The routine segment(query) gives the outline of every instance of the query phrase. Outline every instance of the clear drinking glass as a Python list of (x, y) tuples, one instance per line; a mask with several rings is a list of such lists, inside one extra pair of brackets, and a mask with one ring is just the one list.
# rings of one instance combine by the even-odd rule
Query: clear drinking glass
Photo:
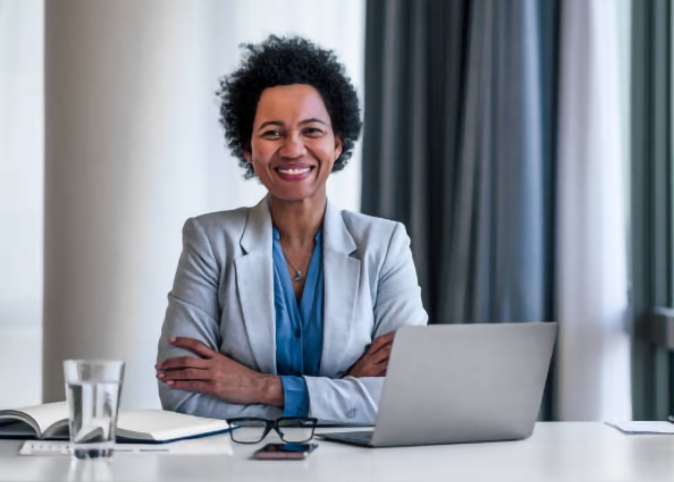
[(124, 373), (124, 361), (90, 360), (65, 360), (64, 365), (66, 396), (69, 408), (69, 424), (71, 449), (73, 456), (79, 459), (96, 458), (108, 458), (113, 454), (118, 410)]

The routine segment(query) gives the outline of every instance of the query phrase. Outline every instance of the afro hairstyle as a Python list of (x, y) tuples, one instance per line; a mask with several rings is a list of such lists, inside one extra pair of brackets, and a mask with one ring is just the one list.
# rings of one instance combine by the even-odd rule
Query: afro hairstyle
[(362, 126), (358, 96), (343, 66), (338, 60), (333, 51), (320, 48), (313, 43), (301, 37), (280, 37), (272, 35), (259, 44), (241, 44), (244, 51), (241, 67), (230, 75), (220, 79), (220, 88), (217, 93), (221, 101), (220, 110), (220, 123), (224, 127), (226, 144), (241, 166), (246, 170), (245, 179), (256, 176), (252, 165), (245, 160), (244, 151), (250, 151), (253, 126), (258, 103), (263, 91), (268, 88), (281, 85), (304, 84), (313, 86), (321, 94), (331, 121), (334, 135), (342, 139), (343, 151), (334, 163), (333, 172), (343, 169), (351, 156), (354, 145), (358, 139)]

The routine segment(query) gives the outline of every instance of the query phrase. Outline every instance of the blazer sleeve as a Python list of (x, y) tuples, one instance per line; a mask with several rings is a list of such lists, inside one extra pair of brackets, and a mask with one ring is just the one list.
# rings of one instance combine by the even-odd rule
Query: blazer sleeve
[[(420, 289), (410, 247), (410, 240), (403, 225), (397, 222), (390, 239), (384, 262), (379, 274), (378, 284), (373, 309), (375, 324), (373, 336), (377, 337), (397, 329), (405, 325), (427, 325), (428, 317), (422, 305)], [(310, 416), (329, 422), (365, 424), (374, 424), (384, 381), (384, 377), (355, 378), (351, 377), (335, 380), (324, 377), (305, 377), (310, 399)]]
[[(221, 342), (219, 329), (220, 309), (218, 299), (218, 289), (221, 270), (214, 256), (206, 235), (196, 219), (188, 219), (183, 229), (183, 249), (179, 261), (172, 289), (168, 296), (168, 305), (159, 342), (157, 361), (161, 362), (167, 359), (180, 356), (198, 356), (190, 351), (175, 347), (167, 342), (170, 337), (190, 337), (200, 341), (212, 349), (218, 351)], [(158, 381), (160, 399), (164, 409), (206, 417), (222, 419), (240, 417), (279, 418), (283, 412), (278, 408), (262, 404), (250, 405), (231, 404), (210, 395), (170, 388), (163, 381)]]

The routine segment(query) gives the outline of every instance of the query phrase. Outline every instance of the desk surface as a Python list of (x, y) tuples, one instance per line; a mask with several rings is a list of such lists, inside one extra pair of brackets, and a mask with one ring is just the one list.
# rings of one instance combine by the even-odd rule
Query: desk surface
[[(210, 438), (208, 443), (226, 444), (221, 455), (119, 455), (108, 463), (84, 463), (72, 461), (67, 456), (29, 457), (17, 455), (21, 441), (0, 440), (0, 481), (67, 481), (88, 480), (111, 481), (180, 481), (213, 480), (246, 481), (269, 480), (300, 482), (305, 481), (409, 481), (434, 480), (446, 482), (450, 480), (473, 481), (637, 481), (674, 480), (674, 436), (656, 435), (628, 436), (600, 423), (539, 423), (532, 437), (525, 441), (404, 448), (366, 449), (319, 440), (320, 447), (305, 461), (256, 461), (249, 458), (258, 447), (235, 444), (225, 435)], [(275, 441), (271, 434), (264, 443)]]

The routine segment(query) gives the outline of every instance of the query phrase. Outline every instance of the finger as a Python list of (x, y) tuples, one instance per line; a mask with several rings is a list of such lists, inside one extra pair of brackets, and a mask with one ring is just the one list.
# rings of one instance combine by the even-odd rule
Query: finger
[(368, 351), (372, 354), (376, 353), (380, 349), (392, 343), (396, 332), (390, 332), (390, 333), (377, 337), (370, 347)]
[(382, 351), (388, 348), (389, 350), (392, 345), (392, 342), (388, 342), (390, 343), (383, 344), (374, 348), (371, 347), (367, 352), (367, 356), (372, 356), (377, 354)]
[(159, 370), (166, 370), (186, 368), (195, 368), (204, 369), (210, 366), (208, 361), (198, 358), (191, 356), (186, 356), (184, 357), (177, 357), (165, 360), (164, 362), (156, 364), (155, 368)]
[(376, 364), (378, 364), (384, 361), (388, 361), (392, 348), (392, 343), (383, 347), (375, 353), (370, 356), (370, 361)]
[(212, 387), (210, 383), (203, 381), (182, 381), (168, 380), (167, 385), (172, 388), (183, 390), (204, 393), (212, 393)]
[(386, 358), (373, 365), (375, 370), (380, 370), (388, 368), (388, 358)]
[(210, 380), (212, 373), (210, 370), (196, 369), (185, 369), (183, 370), (174, 370), (163, 372), (157, 374), (157, 378), (165, 381), (172, 380)]
[(382, 368), (387, 368), (389, 363), (389, 358), (387, 357), (379, 362), (376, 366), (381, 369)]
[(168, 340), (173, 346), (184, 348), (188, 349), (201, 356), (204, 358), (213, 358), (217, 353), (203, 343), (199, 341), (192, 338), (184, 337), (175, 337)]

